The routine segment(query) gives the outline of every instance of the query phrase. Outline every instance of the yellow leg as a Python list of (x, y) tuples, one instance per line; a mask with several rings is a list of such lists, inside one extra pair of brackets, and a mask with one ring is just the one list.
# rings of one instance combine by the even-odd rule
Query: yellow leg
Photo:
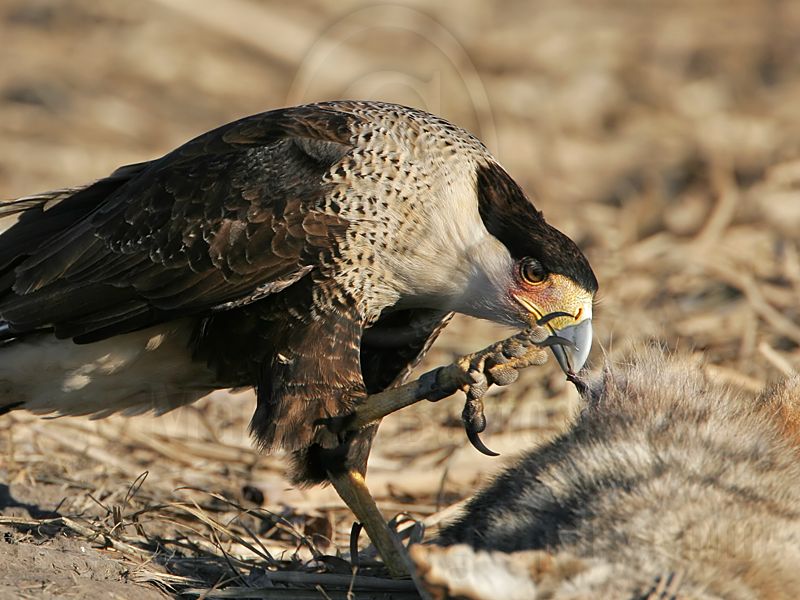
[(410, 562), (406, 550), (390, 530), (368, 489), (362, 475), (354, 470), (343, 473), (328, 472), (329, 479), (337, 492), (351, 510), (362, 525), (378, 551), (393, 578), (406, 577), (410, 574), (411, 570)]
[(461, 357), (451, 364), (425, 373), (419, 379), (388, 390), (370, 395), (356, 407), (355, 413), (344, 424), (344, 429), (355, 430), (377, 421), (398, 410), (423, 400), (437, 401), (473, 386), (487, 386), (492, 383), (499, 385), (507, 385), (515, 381), (521, 369), (546, 362), (547, 354), (543, 345), (546, 341), (548, 333), (546, 329), (539, 327), (522, 331), (507, 339), (489, 346), (478, 352)]

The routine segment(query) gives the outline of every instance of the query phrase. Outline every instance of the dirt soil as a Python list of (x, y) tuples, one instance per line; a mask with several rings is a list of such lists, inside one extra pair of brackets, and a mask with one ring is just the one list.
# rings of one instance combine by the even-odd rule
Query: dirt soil
[[(557, 0), (367, 3), (354, 1), (150, 0), (124, 3), (87, 0), (0, 0), (0, 198), (80, 184), (107, 174), (120, 165), (154, 158), (199, 133), (244, 115), (290, 104), (341, 97), (377, 98), (435, 111), (479, 135), (555, 225), (584, 247), (601, 281), (592, 369), (599, 370), (604, 360), (622, 361), (644, 343), (655, 343), (701, 356), (710, 375), (750, 394), (800, 368), (800, 10), (793, 0), (634, 2), (616, 0), (566, 4)], [(251, 447), (246, 428), (255, 403), (251, 393), (219, 393), (161, 418), (47, 419), (15, 412), (0, 418), (0, 598), (157, 598), (179, 594), (205, 597), (344, 598), (352, 587), (357, 598), (414, 598), (408, 586), (352, 578), (349, 545), (352, 516), (330, 488), (294, 489), (283, 479), (284, 457), (262, 455)], [(513, 456), (561, 431), (580, 404), (553, 360), (525, 372), (518, 384), (493, 392), (487, 404), (486, 444), (503, 455), (498, 460), (478, 455), (467, 443), (460, 423), (461, 399), (415, 406), (384, 421), (371, 458), (368, 482), (386, 515), (409, 514), (432, 535), (472, 491)], [(431, 368), (509, 334), (499, 327), (458, 318), (438, 342), (421, 368)], [(362, 535), (359, 575), (378, 573)]]

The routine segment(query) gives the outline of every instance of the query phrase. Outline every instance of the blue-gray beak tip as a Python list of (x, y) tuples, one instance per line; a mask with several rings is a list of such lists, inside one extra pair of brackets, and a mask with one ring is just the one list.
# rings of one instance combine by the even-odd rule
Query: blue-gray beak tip
[(558, 344), (550, 346), (559, 364), (564, 372), (569, 375), (578, 373), (583, 367), (590, 353), (592, 342), (592, 328), (591, 319), (586, 319), (580, 323), (563, 328), (557, 332), (557, 336), (571, 342), (572, 346)]

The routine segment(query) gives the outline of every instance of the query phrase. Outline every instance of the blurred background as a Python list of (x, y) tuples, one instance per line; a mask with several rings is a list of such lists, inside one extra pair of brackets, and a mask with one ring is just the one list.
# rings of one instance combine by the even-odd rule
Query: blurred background
[[(152, 159), (208, 129), (249, 114), (283, 106), (334, 98), (381, 99), (419, 107), (443, 116), (480, 136), (553, 224), (580, 243), (601, 281), (592, 367), (623, 360), (643, 342), (698, 354), (710, 376), (749, 394), (800, 369), (800, 3), (789, 0), (709, 0), (564, 2), (560, 0), (431, 2), (142, 0), (135, 2), (80, 0), (0, 0), (0, 196), (5, 199), (100, 178), (122, 164)], [(296, 490), (282, 480), (283, 458), (258, 455), (250, 446), (246, 428), (254, 404), (250, 394), (222, 394), (162, 418), (62, 419), (51, 422), (19, 414), (0, 418), (0, 471), (16, 502), (85, 515), (103, 524), (113, 504), (124, 511), (192, 498), (221, 521), (229, 508), (181, 486), (191, 486), (278, 514), (295, 529), (259, 533), (282, 556), (307, 556), (310, 552), (299, 539), (306, 534), (327, 554), (346, 549), (351, 517), (330, 489)], [(580, 405), (552, 359), (545, 367), (530, 369), (516, 386), (494, 392), (487, 404), (486, 444), (504, 455), (499, 460), (482, 457), (467, 445), (460, 422), (461, 398), (417, 406), (385, 420), (373, 454), (368, 482), (388, 515), (405, 510), (433, 527), (487, 475), (516, 453), (558, 433)], [(428, 369), (505, 336), (510, 332), (466, 319), (456, 319), (422, 366)], [(196, 543), (212, 552), (216, 544), (190, 514), (150, 512), (154, 528), (179, 521)], [(147, 479), (132, 499), (128, 493), (131, 482), (147, 470)], [(234, 540), (227, 550), (249, 554)]]

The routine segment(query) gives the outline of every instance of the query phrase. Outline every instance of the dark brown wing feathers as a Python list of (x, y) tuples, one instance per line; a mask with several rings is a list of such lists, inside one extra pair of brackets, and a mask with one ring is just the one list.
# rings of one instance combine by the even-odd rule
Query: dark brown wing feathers
[[(154, 322), (264, 295), (275, 280), (280, 290), (308, 272), (306, 267), (316, 259), (316, 249), (343, 235), (347, 223), (312, 210), (325, 193), (321, 174), (347, 152), (347, 117), (334, 111), (300, 109), (290, 112), (265, 113), (207, 133), (158, 160), (140, 165), (79, 192), (54, 208), (53, 218), (22, 223), (19, 236), (13, 227), (0, 243), (0, 260), (17, 268), (12, 294), (7, 288), (0, 302), (0, 313), (18, 330), (53, 325), (59, 335), (83, 337), (84, 341), (97, 339), (98, 327), (106, 337)], [(101, 290), (108, 286), (125, 291), (107, 295), (110, 306), (100, 307), (73, 301)], [(25, 234), (26, 239), (50, 239), (41, 247), (21, 244), (16, 251), (5, 242)], [(36, 230), (37, 223), (48, 231)]]
[(83, 219), (113, 192), (146, 168), (149, 163), (139, 163), (118, 169), (108, 177), (82, 187), (58, 190), (7, 202), (0, 202), (0, 218), (19, 215), (18, 222), (10, 229), (4, 232), (0, 246), (0, 270), (8, 270), (13, 264), (37, 251), (43, 242), (68, 229)]
[(450, 317), (437, 311), (402, 311), (380, 318), (362, 345), (363, 320), (351, 295), (332, 286), (320, 268), (333, 260), (337, 241), (344, 238), (349, 222), (319, 210), (328, 192), (323, 175), (350, 151), (355, 115), (320, 105), (275, 111), (250, 117), (206, 133), (157, 160), (122, 168), (109, 177), (83, 188), (51, 193), (0, 206), (0, 217), (22, 211), (18, 223), (0, 236), (0, 310), (5, 330), (16, 336), (49, 327), (58, 335), (87, 343), (188, 315), (198, 322), (190, 350), (196, 360), (205, 361), (228, 386), (258, 384), (258, 405), (251, 427), (263, 448), (283, 447), (296, 451), (297, 481), (312, 482), (324, 479), (332, 456), (363, 471), (375, 428), (364, 429), (345, 444), (325, 428), (313, 424), (319, 419), (345, 414), (366, 394), (402, 382)]

